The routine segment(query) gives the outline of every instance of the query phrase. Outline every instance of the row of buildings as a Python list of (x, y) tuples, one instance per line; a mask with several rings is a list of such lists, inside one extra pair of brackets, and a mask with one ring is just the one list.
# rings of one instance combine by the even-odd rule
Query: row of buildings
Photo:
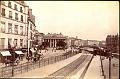
[(67, 47), (76, 46), (76, 47), (83, 46), (91, 46), (95, 45), (98, 46), (103, 45), (104, 46), (105, 45), (105, 41), (89, 40), (78, 39), (76, 35), (76, 37), (72, 37), (64, 36), (63, 34), (59, 33), (60, 34), (53, 33), (49, 33), (45, 35), (46, 34), (43, 34), (38, 36), (42, 38), (43, 39), (39, 41), (44, 42), (49, 42), (49, 46), (47, 47), (56, 47), (57, 42), (60, 41), (64, 41), (67, 45)]
[(30, 9), (30, 7), (26, 5), (27, 4), (23, 1), (0, 1), (0, 49), (8, 49), (8, 46), (11, 45), (12, 47), (21, 48), (27, 48), (28, 46), (29, 41), (27, 40), (33, 40), (34, 38), (34, 32), (36, 27), (35, 24), (35, 17), (32, 13), (32, 9)]
[(8, 46), (11, 45), (12, 47), (16, 47), (17, 49), (22, 48), (28, 48), (28, 46), (31, 47), (35, 45), (41, 45), (43, 41), (49, 42), (49, 46), (47, 47), (56, 47), (56, 43), (61, 40), (62, 41), (66, 42), (68, 47), (73, 46), (85, 46), (94, 45), (103, 47), (106, 46), (109, 48), (111, 48), (116, 47), (113, 49), (118, 49), (119, 44), (118, 41), (118, 35), (116, 36), (108, 35), (106, 39), (106, 41), (88, 40), (84, 40), (73, 37), (64, 36), (64, 35), (60, 33), (61, 34), (52, 33), (54, 34), (49, 33), (45, 35), (46, 34), (40, 33), (36, 30), (35, 20), (35, 16), (32, 13), (32, 9), (23, 1), (0, 1), (0, 49), (8, 49)]

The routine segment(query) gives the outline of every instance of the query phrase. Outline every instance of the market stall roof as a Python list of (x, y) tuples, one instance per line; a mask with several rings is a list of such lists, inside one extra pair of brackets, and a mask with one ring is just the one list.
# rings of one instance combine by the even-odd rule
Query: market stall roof
[(20, 54), (25, 54), (21, 51), (15, 51), (15, 53)]
[(10, 52), (8, 51), (1, 51), (2, 56), (11, 56)]

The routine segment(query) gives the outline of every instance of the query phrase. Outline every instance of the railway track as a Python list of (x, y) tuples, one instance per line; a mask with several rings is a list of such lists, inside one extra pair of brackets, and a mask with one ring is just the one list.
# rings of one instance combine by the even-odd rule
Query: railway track
[(71, 76), (71, 73), (74, 72), (76, 73), (77, 69), (81, 66), (82, 69), (82, 66), (85, 66), (80, 64), (82, 64), (82, 63), (86, 61), (86, 58), (88, 60), (89, 59), (90, 60), (91, 59), (91, 55), (84, 55), (86, 54), (82, 55), (77, 59), (64, 67), (53, 73), (48, 76), (49, 77), (44, 79), (63, 79), (69, 77), (67, 76)]

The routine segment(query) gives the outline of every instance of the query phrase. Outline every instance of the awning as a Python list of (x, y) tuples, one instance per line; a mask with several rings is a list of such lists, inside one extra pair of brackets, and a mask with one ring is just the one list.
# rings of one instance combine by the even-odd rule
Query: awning
[(36, 52), (34, 49), (30, 49), (32, 52)]
[(20, 54), (25, 54), (21, 51), (15, 51), (15, 53)]
[(2, 56), (11, 56), (10, 52), (8, 51), (3, 51), (1, 52)]

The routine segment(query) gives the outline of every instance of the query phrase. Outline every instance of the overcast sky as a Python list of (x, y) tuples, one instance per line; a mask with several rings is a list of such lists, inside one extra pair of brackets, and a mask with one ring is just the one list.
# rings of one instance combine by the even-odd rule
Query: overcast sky
[(109, 34), (117, 34), (119, 30), (119, 2), (117, 1), (80, 1), (24, 1), (28, 4), (26, 5), (29, 5), (33, 12), (33, 15), (35, 15), (37, 30), (40, 32), (47, 34), (48, 32), (51, 33), (60, 33), (60, 32), (64, 35), (66, 35), (70, 37), (74, 37), (78, 36), (78, 38), (83, 39), (100, 40), (105, 40), (106, 36)]

